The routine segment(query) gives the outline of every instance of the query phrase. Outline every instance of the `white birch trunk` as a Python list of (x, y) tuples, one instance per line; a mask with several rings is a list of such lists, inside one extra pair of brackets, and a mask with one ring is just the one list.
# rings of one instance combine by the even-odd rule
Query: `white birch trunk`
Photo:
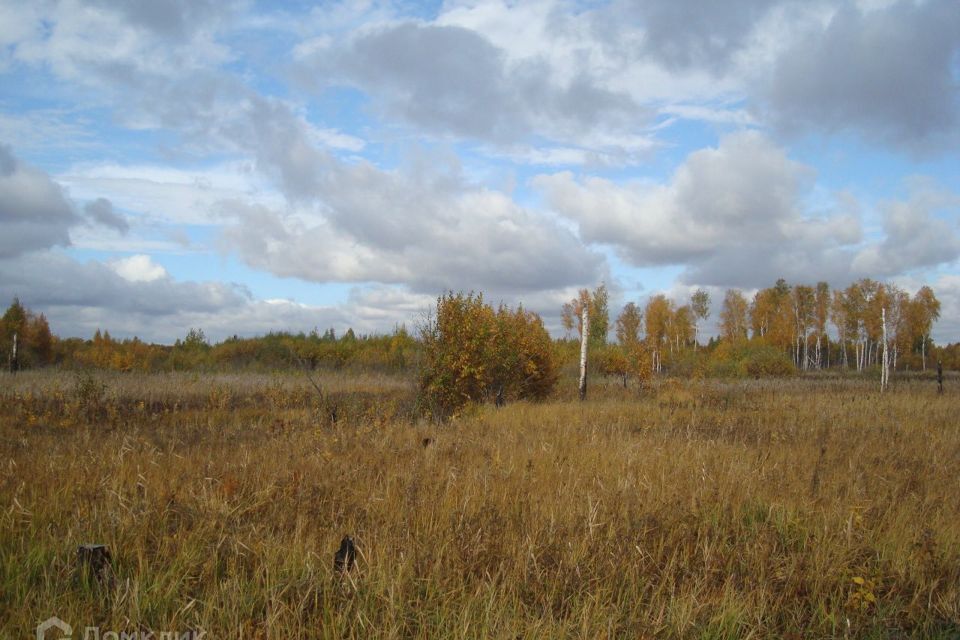
[(884, 391), (887, 387), (889, 383), (889, 371), (888, 346), (885, 311), (883, 307), (881, 316), (882, 320), (882, 357), (881, 380), (881, 391)]
[(581, 342), (580, 365), (579, 396), (581, 401), (585, 399), (587, 387), (587, 357), (589, 330), (589, 315), (587, 305), (584, 305), (582, 312), (582, 329)]

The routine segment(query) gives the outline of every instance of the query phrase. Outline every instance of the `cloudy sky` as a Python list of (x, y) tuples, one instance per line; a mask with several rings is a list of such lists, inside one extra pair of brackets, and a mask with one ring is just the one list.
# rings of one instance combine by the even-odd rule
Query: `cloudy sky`
[(838, 287), (865, 276), (897, 283), (912, 291), (931, 283), (944, 306), (935, 339), (960, 342), (960, 7), (955, 0), (716, 0), (527, 0), (515, 2), (230, 2), (218, 0), (0, 0), (0, 303), (17, 297), (48, 316), (56, 333), (88, 337), (99, 326), (115, 334), (168, 342), (199, 326), (211, 337), (332, 327), (370, 332), (414, 322), (442, 290), (482, 290), (491, 301), (524, 302), (557, 329), (560, 305), (579, 288), (608, 283), (616, 307), (661, 291), (682, 302), (700, 285), (712, 292), (716, 307), (728, 286), (750, 291), (784, 276), (790, 283), (826, 280)]

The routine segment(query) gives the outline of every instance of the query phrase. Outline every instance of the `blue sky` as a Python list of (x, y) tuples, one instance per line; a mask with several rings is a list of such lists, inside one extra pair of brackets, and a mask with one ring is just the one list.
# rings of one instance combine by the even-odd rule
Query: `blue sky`
[(943, 304), (934, 339), (960, 342), (960, 12), (954, 0), (849, 1), (745, 0), (709, 4), (676, 0), (380, 3), (376, 2), (267, 3), (164, 0), (0, 2), (0, 295), (45, 312), (60, 335), (90, 336), (96, 328), (168, 342), (199, 326), (211, 337), (329, 327), (373, 333), (416, 322), (442, 290), (473, 290), (536, 310), (558, 334), (560, 306), (580, 288), (608, 283), (615, 308), (662, 291), (681, 304), (700, 286), (712, 293), (715, 317), (725, 288), (753, 291), (783, 277), (792, 283), (829, 282), (838, 288), (867, 276), (913, 291), (929, 283)]

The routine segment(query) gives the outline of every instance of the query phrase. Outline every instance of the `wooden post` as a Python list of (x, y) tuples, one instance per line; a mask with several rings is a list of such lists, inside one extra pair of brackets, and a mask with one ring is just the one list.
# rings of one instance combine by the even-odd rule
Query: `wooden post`
[(587, 355), (589, 331), (589, 318), (588, 305), (584, 304), (582, 311), (581, 352), (580, 359), (579, 397), (581, 401), (585, 400), (587, 388)]
[(18, 356), (18, 333), (14, 331), (13, 335), (12, 348), (9, 365), (10, 372), (14, 374), (18, 371), (19, 367)]

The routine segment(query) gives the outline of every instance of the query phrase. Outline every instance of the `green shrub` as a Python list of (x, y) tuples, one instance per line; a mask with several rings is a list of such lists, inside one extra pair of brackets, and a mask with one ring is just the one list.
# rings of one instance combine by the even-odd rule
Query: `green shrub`
[(795, 366), (787, 355), (775, 347), (767, 345), (750, 346), (747, 356), (743, 360), (743, 366), (747, 374), (751, 376), (789, 376), (795, 373)]
[(724, 341), (719, 344), (710, 355), (706, 368), (707, 374), (714, 377), (724, 377), (735, 378), (765, 376), (788, 376), (795, 373), (795, 367), (791, 359), (778, 348), (764, 343), (751, 341), (731, 342)]

